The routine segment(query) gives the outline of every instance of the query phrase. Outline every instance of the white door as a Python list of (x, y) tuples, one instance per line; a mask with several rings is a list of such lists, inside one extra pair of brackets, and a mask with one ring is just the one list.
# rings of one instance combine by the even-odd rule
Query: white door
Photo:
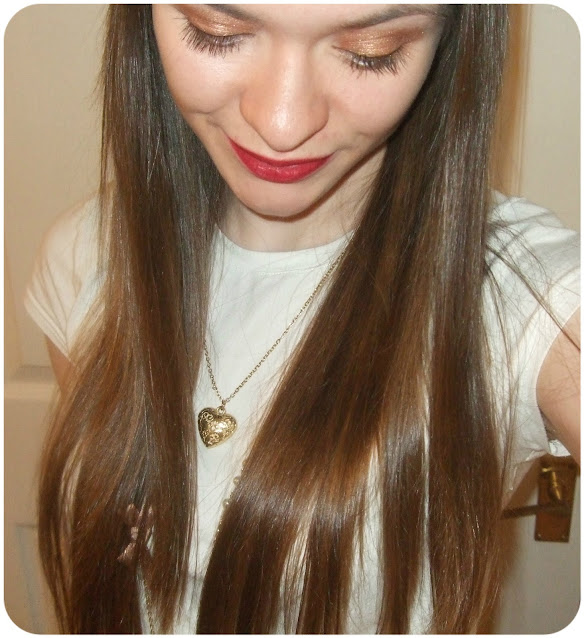
[[(42, 234), (54, 217), (93, 191), (97, 184), (98, 131), (99, 111), (93, 85), (99, 63), (100, 26), (104, 5), (32, 5), (19, 12), (7, 26), (5, 38), (5, 510), (5, 604), (11, 619), (21, 628), (34, 633), (50, 633), (55, 629), (37, 561), (34, 492), (35, 471), (45, 427), (44, 418), (55, 389), (41, 334), (23, 312), (22, 295)], [(526, 29), (521, 50), (525, 52), (525, 73), (516, 72), (517, 121), (505, 113), (501, 182), (511, 191), (522, 194), (557, 211), (573, 228), (579, 224), (579, 41), (577, 27), (563, 11), (546, 5), (533, 5), (525, 12)], [(519, 561), (510, 576), (501, 611), (493, 629), (502, 633), (548, 633), (564, 627), (574, 614), (579, 600), (579, 508), (576, 509), (570, 544), (537, 543), (533, 539), (533, 519), (519, 520)]]

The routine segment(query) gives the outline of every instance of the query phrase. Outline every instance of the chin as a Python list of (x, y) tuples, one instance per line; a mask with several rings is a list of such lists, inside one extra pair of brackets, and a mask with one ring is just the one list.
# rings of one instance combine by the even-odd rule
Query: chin
[[(265, 218), (288, 219), (298, 218), (309, 214), (312, 209), (316, 206), (323, 196), (319, 197), (306, 197), (305, 192), (303, 197), (297, 197), (295, 193), (290, 189), (283, 190), (280, 184), (279, 193), (275, 194), (266, 194), (260, 197), (256, 190), (255, 196), (245, 193), (235, 194), (240, 203), (252, 212)], [(297, 184), (293, 185), (297, 188)], [(288, 194), (285, 190), (289, 190)]]

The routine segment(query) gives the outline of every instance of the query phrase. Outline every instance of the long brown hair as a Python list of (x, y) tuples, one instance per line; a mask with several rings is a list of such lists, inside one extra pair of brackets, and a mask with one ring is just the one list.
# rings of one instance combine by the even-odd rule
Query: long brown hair
[[(371, 508), (379, 512), (380, 603), (378, 630), (384, 633), (409, 631), (412, 606), (428, 561), (433, 613), (429, 631), (473, 632), (495, 596), (497, 564), (497, 522), (500, 517), (504, 462), (490, 392), (481, 298), (485, 278), (490, 198), (488, 172), (490, 141), (505, 50), (506, 12), (501, 5), (452, 5), (431, 73), (400, 129), (388, 140), (384, 163), (372, 188), (359, 225), (321, 305), (285, 373), (248, 454), (242, 475), (223, 517), (207, 570), (199, 609), (197, 631), (212, 633), (272, 633), (283, 617), (287, 632), (338, 633), (345, 630), (356, 561)], [(105, 276), (100, 300), (72, 356), (76, 372), (61, 397), (43, 459), (40, 492), (40, 549), (62, 629), (79, 633), (140, 632), (140, 584), (143, 575), (160, 630), (169, 632), (184, 595), (196, 513), (196, 444), (192, 398), (200, 368), (207, 307), (211, 243), (225, 188), (204, 148), (180, 116), (168, 92), (155, 43), (150, 6), (114, 5), (109, 10), (102, 77), (104, 97), (101, 206), (102, 263)], [(147, 549), (145, 515), (136, 542), (136, 560), (128, 566), (117, 559), (129, 540), (123, 514), (130, 503), (154, 515), (154, 532)]]

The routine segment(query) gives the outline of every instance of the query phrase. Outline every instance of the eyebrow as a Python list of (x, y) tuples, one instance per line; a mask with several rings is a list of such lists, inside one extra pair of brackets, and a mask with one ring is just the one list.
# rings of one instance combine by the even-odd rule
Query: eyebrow
[(228, 4), (206, 4), (205, 6), (240, 20), (253, 23), (257, 23), (258, 19), (252, 16), (245, 11), (240, 9), (235, 6)]
[(442, 4), (427, 5), (429, 4), (401, 4), (394, 5), (381, 11), (357, 20), (341, 23), (340, 29), (358, 29), (370, 27), (404, 17), (416, 15), (423, 15), (438, 18), (445, 18), (448, 12)]
[[(425, 15), (430, 17), (443, 18), (447, 16), (449, 10), (442, 4), (397, 4), (371, 15), (352, 21), (345, 22), (339, 25), (341, 30), (359, 29), (373, 26), (400, 18), (415, 15)], [(207, 4), (206, 6), (225, 14), (240, 20), (254, 23), (258, 22), (257, 18), (252, 16), (244, 10), (230, 4)]]

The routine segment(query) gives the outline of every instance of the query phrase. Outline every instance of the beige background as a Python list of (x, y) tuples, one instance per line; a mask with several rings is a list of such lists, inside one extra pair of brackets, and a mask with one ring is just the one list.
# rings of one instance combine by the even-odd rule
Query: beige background
[[(41, 334), (24, 312), (21, 299), (42, 234), (56, 216), (87, 196), (97, 186), (98, 126), (99, 115), (94, 92), (103, 5), (34, 5), (21, 10), (8, 24), (5, 35), (5, 473), (5, 600), (15, 623), (28, 630), (42, 633), (52, 627), (35, 555), (34, 472), (45, 427), (43, 418), (54, 389)], [(568, 15), (553, 6), (537, 5), (520, 12), (523, 29), (516, 42), (512, 82), (505, 104), (502, 125), (502, 146), (496, 168), (505, 190), (526, 196), (557, 211), (569, 226), (579, 227), (580, 207), (579, 37), (577, 27)], [(505, 633), (546, 633), (563, 627), (574, 615), (579, 600), (579, 518), (575, 518), (570, 544), (534, 543), (532, 519), (517, 524), (520, 562), (511, 575), (497, 629)]]

